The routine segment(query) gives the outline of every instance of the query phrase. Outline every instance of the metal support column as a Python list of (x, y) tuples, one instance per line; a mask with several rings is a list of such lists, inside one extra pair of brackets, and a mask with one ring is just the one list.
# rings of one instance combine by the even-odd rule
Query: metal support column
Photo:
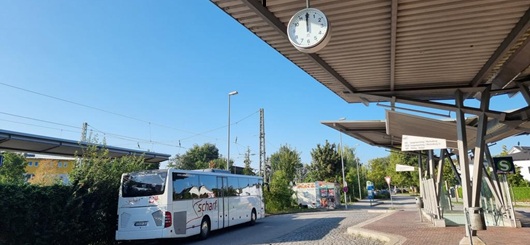
[(482, 183), (482, 177), (484, 160), (485, 137), (487, 126), (487, 116), (485, 112), (489, 109), (490, 95), (490, 89), (488, 86), (481, 94), (480, 108), (481, 112), (478, 119), (476, 142), (474, 152), (474, 163), (472, 183), (472, 190), (471, 211), (474, 212), (470, 214), (471, 226), (473, 230), (485, 230), (486, 228), (484, 213), (481, 207), (480, 207)]
[(419, 184), (419, 189), (420, 199), (423, 198), (423, 192), (422, 179), (423, 181), (422, 174), (422, 155), (420, 150), (420, 153), (418, 155), (418, 166)]
[[(503, 196), (502, 186), (501, 188), (499, 177), (495, 171), (492, 171), (491, 175), (494, 188), (498, 194), (497, 194), (500, 202), (501, 202), (503, 207), (506, 208), (507, 201), (504, 195)], [(488, 147), (486, 147), (485, 150), (485, 154), (487, 161), (491, 164), (493, 164), (493, 159), (490, 152)]]
[(429, 150), (428, 153), (428, 176), (429, 174), (428, 178), (434, 178), (434, 155), (433, 150)]
[(437, 170), (436, 187), (437, 201), (438, 207), (441, 207), (441, 198), (443, 190), (442, 186), (443, 182), (443, 168), (445, 160), (445, 152), (442, 148), (442, 150), (440, 150), (440, 158), (438, 164)]
[[(457, 109), (455, 112), (457, 121), (457, 141), (460, 167), (461, 171), (462, 190), (462, 194), (464, 213), (467, 218), (467, 211), (470, 206), (471, 208), (471, 189), (470, 185), (469, 164), (468, 151), (466, 129), (465, 118), (465, 114), (463, 110), (464, 106), (463, 99), (463, 93), (458, 89), (455, 94), (456, 96), (455, 102)], [(470, 231), (468, 219), (466, 219), (466, 236), (471, 238), (471, 236), (476, 236), (476, 231)]]

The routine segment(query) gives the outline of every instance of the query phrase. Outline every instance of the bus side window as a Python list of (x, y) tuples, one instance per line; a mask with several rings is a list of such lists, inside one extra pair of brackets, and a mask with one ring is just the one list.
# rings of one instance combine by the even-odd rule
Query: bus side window
[(203, 176), (199, 176), (199, 182), (200, 188), (199, 190), (200, 198), (212, 198), (217, 196), (215, 192), (218, 190), (217, 185), (217, 180), (216, 176), (215, 176), (201, 175)]
[(249, 179), (246, 177), (240, 177), (239, 180), (239, 190), (240, 196), (247, 196), (252, 194), (250, 194), (249, 183)]
[(239, 191), (238, 186), (239, 188), (238, 179), (237, 177), (228, 177), (228, 185), (226, 191), (226, 195), (229, 196), (237, 196), (239, 195)]
[(173, 200), (180, 200), (184, 199), (184, 179), (186, 178), (185, 175), (177, 173), (173, 173), (172, 175), (173, 179), (172, 184), (173, 182)]
[(251, 195), (257, 195), (259, 187), (258, 180), (258, 179), (251, 178), (250, 180), (249, 178), (249, 187)]

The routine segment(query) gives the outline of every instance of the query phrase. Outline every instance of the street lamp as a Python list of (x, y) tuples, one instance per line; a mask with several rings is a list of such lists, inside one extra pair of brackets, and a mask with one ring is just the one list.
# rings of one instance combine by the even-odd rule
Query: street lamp
[(237, 91), (233, 91), (229, 93), (228, 94), (228, 133), (227, 150), (227, 163), (226, 170), (229, 170), (230, 154), (230, 126), (231, 128), (230, 121), (230, 99), (232, 95), (237, 95), (238, 93)]
[(361, 186), (360, 182), (359, 167), (360, 169), (359, 164), (359, 160), (358, 158), (356, 159), (357, 163), (357, 174), (359, 193), (359, 200), (362, 200)]
[[(340, 146), (341, 162), (342, 168), (343, 186), (344, 197), (345, 205), (346, 210), (347, 208), (347, 193), (346, 189), (347, 187), (347, 183), (345, 179), (344, 165), (343, 152), (342, 135), (342, 130), (340, 130)], [(345, 118), (340, 118), (339, 121), (341, 121), (345, 120)]]

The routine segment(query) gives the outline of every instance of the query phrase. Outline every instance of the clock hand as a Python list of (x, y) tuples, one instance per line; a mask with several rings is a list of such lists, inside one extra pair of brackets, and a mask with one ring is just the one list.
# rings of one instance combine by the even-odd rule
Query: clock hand
[(306, 29), (308, 33), (310, 32), (309, 25), (309, 13), (306, 13), (305, 18), (306, 16)]

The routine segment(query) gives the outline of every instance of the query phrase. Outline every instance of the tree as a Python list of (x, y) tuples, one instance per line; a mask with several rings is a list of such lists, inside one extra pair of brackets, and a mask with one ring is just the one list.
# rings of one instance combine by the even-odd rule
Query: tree
[(516, 166), (515, 169), (515, 174), (507, 174), (508, 183), (509, 182), (511, 187), (527, 187), (529, 186), (529, 182), (525, 180), (521, 173), (521, 168), (520, 166)]
[(391, 151), (389, 158), (390, 163), (389, 168), (386, 175), (391, 176), (392, 184), (398, 186), (419, 186), (418, 174), (416, 171), (404, 172), (399, 172), (395, 171), (396, 169), (396, 165), (398, 164), (410, 166), (417, 166), (418, 162), (418, 155), (412, 154), (405, 152), (395, 151)]
[(245, 158), (244, 163), (245, 165), (243, 170), (243, 174), (246, 175), (255, 175), (255, 174), (253, 170), (250, 165), (251, 164), (250, 155), (250, 148), (247, 148), (247, 152), (245, 154)]
[(4, 159), (3, 164), (0, 168), (0, 184), (22, 184), (25, 182), (24, 173), (25, 173), (26, 161), (25, 157), (21, 154), (9, 152), (3, 152), (2, 154)]
[(283, 171), (289, 180), (290, 181), (294, 180), (296, 174), (296, 170), (303, 166), (301, 162), (300, 155), (296, 150), (292, 149), (287, 145), (285, 145), (280, 147), (278, 151), (270, 156), (271, 167), (274, 172), (279, 171)]
[(447, 183), (448, 187), (458, 185), (460, 184), (452, 167), (451, 168), (451, 164), (456, 163), (455, 162), (453, 159), (453, 163), (449, 160), (451, 159), (446, 158), (445, 161), (446, 161), (444, 165), (443, 172), (444, 179)]
[[(352, 194), (356, 197), (360, 196), (359, 195), (359, 190), (358, 186), (360, 182), (365, 183), (366, 179), (363, 173), (365, 172), (360, 169), (358, 173), (356, 168), (362, 168), (359, 158), (355, 154), (356, 149), (348, 146), (344, 146), (342, 150), (344, 165), (345, 177), (348, 188), (348, 192)], [(342, 179), (342, 175), (340, 175), (340, 181), (338, 182), (342, 183)], [(341, 153), (339, 148), (339, 157)], [(360, 180), (357, 179), (360, 178)]]
[(60, 177), (53, 173), (54, 171), (54, 166), (53, 162), (43, 162), (37, 169), (34, 177), (30, 178), (28, 182), (32, 184), (41, 185), (52, 185), (61, 183), (61, 181)]
[(382, 157), (384, 158), (379, 158), (371, 159), (368, 164), (368, 168), (367, 179), (373, 182), (376, 189), (385, 189), (388, 187), (385, 181), (384, 177), (389, 175), (390, 162), (389, 157)]
[(508, 150), (506, 145), (502, 145), (501, 148), (502, 149), (500, 154), (498, 155), (501, 156), (508, 156)]
[(210, 168), (211, 161), (215, 160), (219, 158), (219, 150), (215, 145), (208, 143), (201, 146), (195, 145), (191, 148), (185, 153), (181, 155), (177, 154), (171, 161), (168, 165), (168, 167), (174, 167), (180, 169), (184, 169), (189, 170)]
[(65, 205), (65, 212), (69, 212), (64, 216), (71, 218), (73, 223), (77, 227), (70, 227), (74, 230), (78, 231), (75, 235), (69, 237), (71, 244), (84, 244), (88, 241), (93, 241), (93, 244), (106, 244), (114, 240), (117, 216), (117, 212), (118, 192), (122, 173), (158, 168), (158, 164), (145, 164), (143, 156), (126, 156), (119, 158), (110, 158), (108, 149), (99, 149), (94, 144), (83, 151), (70, 176), (73, 191), (71, 199)]
[(267, 213), (273, 213), (288, 209), (294, 205), (294, 200), (292, 197), (294, 193), (289, 184), (291, 177), (286, 174), (284, 170), (276, 170), (272, 176), (270, 187), (270, 191), (266, 191), (264, 192), (266, 208)]
[(326, 140), (324, 145), (317, 144), (317, 148), (313, 149), (311, 152), (312, 159), (311, 170), (311, 176), (312, 180), (317, 181), (329, 181), (333, 182), (338, 181), (341, 177), (341, 164), (340, 155), (336, 149), (336, 144), (331, 144)]

